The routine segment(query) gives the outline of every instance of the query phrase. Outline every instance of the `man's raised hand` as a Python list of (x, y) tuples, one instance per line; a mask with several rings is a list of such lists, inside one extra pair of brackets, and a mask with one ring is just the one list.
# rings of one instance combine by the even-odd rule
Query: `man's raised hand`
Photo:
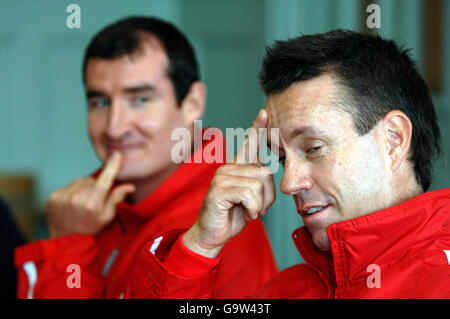
[(266, 128), (268, 124), (268, 114), (266, 110), (262, 109), (253, 123), (250, 133), (237, 153), (232, 163), (227, 164), (218, 168), (206, 195), (198, 218), (194, 224), (183, 236), (183, 244), (191, 250), (207, 257), (216, 257), (226, 242), (242, 231), (249, 221), (265, 214), (275, 199), (275, 188), (271, 169), (263, 166), (258, 156), (259, 147), (262, 140), (261, 128)]
[(71, 184), (52, 193), (48, 202), (47, 209), (47, 214), (50, 236), (52, 238), (66, 235), (77, 234), (90, 234), (95, 235), (111, 222), (115, 215), (115, 207), (117, 203), (125, 199), (127, 195), (135, 191), (134, 185), (126, 183), (117, 186), (110, 190), (116, 176), (120, 169), (121, 165), (122, 156), (119, 152), (115, 152), (106, 162), (104, 168), (97, 179), (90, 177), (82, 179), (77, 179)]

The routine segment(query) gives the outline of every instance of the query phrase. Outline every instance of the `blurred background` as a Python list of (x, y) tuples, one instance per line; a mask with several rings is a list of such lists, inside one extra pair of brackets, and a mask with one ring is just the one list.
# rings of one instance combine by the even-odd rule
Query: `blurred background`
[[(153, 15), (175, 23), (190, 39), (198, 56), (202, 77), (208, 88), (207, 110), (203, 119), (203, 126), (247, 128), (266, 101), (258, 85), (257, 76), (265, 46), (271, 44), (273, 40), (343, 28), (381, 35), (395, 40), (409, 48), (432, 92), (443, 138), (443, 145), (448, 163), (450, 155), (450, 0), (382, 0), (376, 1), (348, 0), (131, 0), (124, 1), (92, 0), (20, 0), (1, 0), (0, 8), (0, 194), (14, 211), (14, 216), (29, 241), (48, 237), (45, 219), (45, 204), (51, 192), (68, 184), (76, 178), (88, 175), (100, 165), (88, 139), (87, 130), (87, 109), (81, 77), (81, 66), (84, 49), (92, 36), (107, 24), (129, 15)], [(291, 239), (291, 232), (302, 224), (292, 199), (277, 190), (277, 200), (264, 219), (280, 269), (302, 262)], [(450, 170), (443, 160), (436, 162), (432, 190), (450, 186)], [(71, 12), (65, 12), (69, 4), (77, 4), (81, 10), (81, 28), (68, 28), (66, 21)], [(379, 5), (381, 22), (378, 28), (368, 28), (367, 19), (375, 12), (366, 10), (371, 3)], [(281, 168), (274, 178), (278, 186), (282, 175)]]

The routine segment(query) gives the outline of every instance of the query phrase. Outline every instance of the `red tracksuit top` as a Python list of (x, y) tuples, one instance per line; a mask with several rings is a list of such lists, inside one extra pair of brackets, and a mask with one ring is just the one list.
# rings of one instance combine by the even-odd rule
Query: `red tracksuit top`
[[(450, 189), (443, 189), (420, 195), (401, 204), (360, 217), (330, 225), (327, 230), (331, 244), (331, 254), (324, 253), (315, 247), (306, 228), (302, 227), (293, 232), (293, 239), (306, 264), (299, 264), (282, 271), (255, 294), (249, 296), (256, 298), (393, 298), (450, 298)], [(195, 298), (210, 298), (223, 256), (210, 261), (184, 247), (178, 234), (167, 233), (166, 240), (160, 243), (161, 253), (142, 255), (134, 277), (130, 285), (138, 292), (143, 278), (156, 283), (149, 297), (164, 298), (184, 297)], [(184, 272), (196, 273), (196, 277), (187, 277), (179, 274), (179, 268), (172, 268), (175, 260), (191, 269)], [(152, 245), (152, 240), (146, 246)]]
[[(175, 228), (188, 229), (196, 219), (211, 180), (220, 164), (192, 163), (182, 163), (177, 170), (146, 198), (134, 206), (123, 202), (117, 205), (117, 215), (113, 222), (96, 236), (86, 235), (73, 235), (52, 239), (37, 241), (15, 249), (15, 264), (18, 269), (18, 298), (123, 298), (129, 280), (140, 254), (147, 254), (143, 248), (148, 241), (159, 234)], [(255, 292), (278, 271), (268, 238), (261, 222), (257, 220), (251, 223), (247, 230), (225, 246), (222, 258), (222, 264), (212, 296), (218, 298), (239, 298)], [(73, 265), (79, 266), (80, 288), (74, 287), (76, 270)], [(146, 281), (147, 289), (152, 289), (152, 282)], [(200, 151), (211, 141), (204, 144)], [(143, 294), (140, 290), (135, 295)]]

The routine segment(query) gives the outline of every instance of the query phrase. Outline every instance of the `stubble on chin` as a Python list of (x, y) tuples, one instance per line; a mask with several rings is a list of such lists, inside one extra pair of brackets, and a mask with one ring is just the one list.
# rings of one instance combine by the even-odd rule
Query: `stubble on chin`
[(313, 244), (320, 250), (326, 252), (331, 252), (330, 241), (327, 233), (326, 230), (321, 230), (319, 231), (315, 231), (312, 235), (311, 233)]

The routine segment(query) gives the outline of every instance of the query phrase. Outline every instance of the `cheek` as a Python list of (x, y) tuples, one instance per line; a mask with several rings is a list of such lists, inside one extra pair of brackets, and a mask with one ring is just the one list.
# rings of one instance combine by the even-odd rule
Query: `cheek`
[(88, 122), (88, 135), (97, 155), (101, 161), (105, 161), (107, 156), (107, 151), (103, 144), (102, 140), (105, 124), (102, 117), (89, 117)]
[(162, 126), (163, 126), (160, 120), (160, 119), (155, 116), (140, 116), (138, 114), (135, 122), (136, 124), (135, 126), (140, 133), (148, 137), (151, 136), (157, 136), (159, 131), (160, 131)]
[(347, 192), (348, 187), (351, 184), (348, 179), (352, 172), (348, 165), (344, 161), (344, 159), (337, 156), (329, 156), (326, 161), (324, 161), (316, 172), (314, 178), (315, 182), (319, 184), (320, 189), (333, 198), (334, 201), (339, 205), (341, 205), (342, 199)]
[(164, 137), (170, 136), (173, 127), (177, 125), (178, 121), (177, 114), (171, 114), (168, 109), (171, 108), (167, 105), (162, 103), (161, 104), (157, 103), (159, 104), (152, 105), (151, 109), (147, 112), (139, 113), (134, 114), (134, 120), (135, 126), (138, 130), (142, 134), (146, 136), (158, 139)]
[(88, 123), (88, 133), (91, 140), (94, 144), (99, 142), (101, 136), (104, 129), (104, 122), (103, 117), (95, 116), (89, 116)]
[(151, 142), (153, 144), (157, 144), (161, 149), (168, 145), (171, 141), (171, 134), (173, 129), (171, 121), (153, 118), (148, 118), (146, 119), (141, 119), (135, 127), (138, 132), (147, 142)]
[(376, 204), (379, 200), (385, 196), (385, 184), (387, 180), (386, 172), (383, 167), (383, 162), (377, 147), (370, 140), (363, 143), (354, 143), (352, 149), (348, 150), (340, 161), (341, 165), (338, 164), (335, 169), (336, 178), (339, 182), (339, 187), (341, 202), (344, 207), (345, 205), (347, 215), (353, 217), (363, 215), (373, 210), (372, 204)]

